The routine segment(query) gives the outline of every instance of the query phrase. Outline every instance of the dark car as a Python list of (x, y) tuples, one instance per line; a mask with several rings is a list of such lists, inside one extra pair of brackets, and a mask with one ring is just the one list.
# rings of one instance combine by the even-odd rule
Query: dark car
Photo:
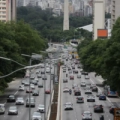
[(41, 71), (41, 74), (45, 74), (45, 71)]
[(116, 107), (118, 106), (113, 105), (111, 106), (110, 107), (109, 112), (112, 114), (114, 114), (114, 109), (119, 107)]
[(80, 64), (79, 66), (78, 64), (77, 68), (81, 68)]
[(63, 83), (69, 82), (68, 81), (68, 79), (63, 79)]
[(38, 90), (34, 90), (32, 95), (35, 96), (39, 96), (39, 91)]
[(99, 100), (106, 100), (106, 95), (102, 94), (100, 95), (99, 96)]
[(94, 112), (102, 112), (103, 114), (103, 105), (94, 105)]
[(31, 83), (35, 85), (39, 84), (38, 83), (37, 80), (32, 80)]
[(26, 89), (26, 93), (32, 93), (32, 89), (28, 90), (30, 89), (28, 88)]
[(95, 86), (93, 87), (92, 88), (92, 92), (98, 92), (98, 88)]
[(72, 75), (70, 75), (70, 80), (74, 80), (74, 76)]
[(77, 73), (78, 73), (78, 70), (75, 70), (72, 72)]
[(7, 102), (15, 102), (15, 100), (16, 100), (14, 95), (9, 95), (7, 98)]
[(72, 66), (72, 69), (75, 69), (75, 66)]
[(79, 90), (75, 90), (74, 93), (75, 96), (80, 96), (81, 95), (81, 91)]

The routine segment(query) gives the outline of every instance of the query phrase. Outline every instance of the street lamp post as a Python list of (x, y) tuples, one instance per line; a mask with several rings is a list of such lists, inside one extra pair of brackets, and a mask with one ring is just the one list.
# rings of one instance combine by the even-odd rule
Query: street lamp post
[[(46, 120), (46, 93), (45, 95), (46, 87), (46, 81), (44, 78), (44, 104), (45, 111), (44, 116), (44, 120)], [(44, 76), (45, 79), (46, 70), (46, 62), (44, 60)]]
[[(30, 86), (30, 74), (29, 76), (29, 120), (31, 120), (31, 99)], [(24, 54), (20, 54), (23, 56), (28, 57), (30, 58), (29, 63), (30, 67), (32, 64), (32, 60), (35, 59), (35, 60), (38, 59), (40, 59), (40, 56), (36, 56), (38, 58), (35, 58), (35, 56), (35, 54), (33, 58), (31, 55)], [(29, 73), (30, 73), (30, 72), (29, 71)]]

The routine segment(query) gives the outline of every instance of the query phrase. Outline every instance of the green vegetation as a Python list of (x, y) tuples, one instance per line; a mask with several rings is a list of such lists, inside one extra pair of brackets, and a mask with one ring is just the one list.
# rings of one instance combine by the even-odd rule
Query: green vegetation
[(81, 62), (83, 65), (85, 70), (91, 72), (95, 71), (97, 75), (102, 75), (102, 77), (107, 81), (105, 81), (106, 83), (111, 85), (112, 89), (118, 89), (116, 90), (120, 91), (120, 18), (118, 18), (114, 26), (112, 31), (112, 35), (110, 39), (97, 39), (96, 41), (84, 40), (80, 45), (79, 43), (78, 49), (78, 53), (80, 57), (81, 61)]
[[(49, 40), (56, 41), (54, 42), (59, 42), (69, 40), (74, 38), (74, 34), (76, 39), (80, 38), (81, 36), (85, 37), (86, 34), (83, 34), (83, 32), (75, 31), (75, 30), (79, 25), (79, 27), (93, 23), (92, 22), (92, 17), (86, 17), (70, 16), (70, 30), (68, 31), (63, 31), (63, 16), (54, 17), (52, 11), (51, 13), (51, 9), (44, 10), (40, 10), (42, 9), (38, 7), (19, 7), (17, 10), (17, 14), (18, 20), (23, 20), (27, 23), (28, 23), (35, 29), (39, 31), (39, 33), (41, 33), (43, 37)], [(84, 30), (81, 31), (86, 31), (88, 34), (88, 31)]]
[[(32, 29), (31, 28), (28, 24), (26, 24), (22, 21), (20, 21), (16, 23), (15, 22), (5, 23), (0, 22), (0, 56), (10, 58), (20, 63), (27, 65), (29, 61), (29, 58), (22, 57), (21, 54), (26, 54), (31, 55), (31, 53), (39, 53), (40, 50), (45, 50), (47, 46), (45, 39), (42, 38), (38, 32)], [(12, 72), (13, 71), (21, 67), (21, 66), (18, 65), (12, 62), (5, 60), (0, 59), (0, 76), (2, 76)], [(4, 91), (4, 90), (7, 86), (7, 83), (11, 81), (13, 77), (17, 75), (17, 76), (22, 74), (20, 72), (8, 77), (4, 78), (6, 79), (1, 79), (0, 82), (0, 93)]]

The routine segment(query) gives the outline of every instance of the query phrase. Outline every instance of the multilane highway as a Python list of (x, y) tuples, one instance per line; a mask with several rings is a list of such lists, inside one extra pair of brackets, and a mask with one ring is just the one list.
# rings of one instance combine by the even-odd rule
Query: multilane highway
[[(99, 100), (98, 96), (97, 98), (96, 95), (97, 94), (96, 92), (92, 92), (92, 93), (95, 97), (95, 102), (87, 102), (87, 96), (83, 87), (80, 87), (80, 85), (81, 81), (85, 81), (86, 83), (97, 84), (101, 84), (101, 79), (99, 78), (94, 76), (94, 73), (89, 73), (89, 75), (90, 79), (85, 79), (85, 76), (81, 74), (80, 69), (77, 68), (78, 64), (75, 64), (75, 70), (78, 70), (78, 74), (82, 75), (81, 76), (81, 78), (77, 78), (77, 74), (72, 72), (72, 73), (74, 76), (74, 80), (70, 80), (69, 75), (70, 77), (71, 73), (70, 75), (66, 66), (66, 72), (63, 73), (62, 66), (61, 67), (61, 80), (60, 78), (61, 86), (61, 120), (82, 120), (82, 113), (85, 111), (90, 111), (92, 114), (92, 120), (99, 120), (101, 115), (104, 115), (104, 119), (107, 120), (113, 120), (113, 115), (109, 113), (109, 107), (113, 104), (119, 104), (120, 100), (119, 98), (107, 98), (107, 100), (106, 101), (102, 100)], [(65, 87), (69, 87), (71, 90), (74, 83), (78, 85), (79, 85), (81, 92), (81, 96), (85, 97), (84, 98), (84, 103), (76, 103), (76, 97), (78, 96), (74, 96), (73, 92), (72, 90), (72, 95), (68, 94), (70, 93), (64, 93), (63, 90)], [(104, 109), (104, 112), (102, 113), (94, 113), (94, 105), (97, 104), (102, 104)], [(64, 104), (67, 102), (72, 102), (73, 104), (73, 110), (69, 110), (65, 111), (64, 108)], [(69, 60), (67, 61), (64, 59), (65, 64), (70, 67), (72, 63), (73, 65), (74, 63), (74, 61), (73, 60)], [(66, 78), (68, 79), (68, 83), (63, 83), (63, 79)], [(102, 92), (103, 90), (103, 88), (102, 87), (98, 87), (99, 92)], [(68, 74), (68, 77), (66, 77), (66, 74)], [(73, 72), (73, 69), (72, 70)]]
[[(23, 79), (19, 79), (15, 81), (12, 82), (9, 87), (6, 91), (4, 95), (2, 96), (0, 96), (0, 103), (5, 103), (5, 113), (4, 115), (0, 115), (0, 120), (29, 120), (29, 107), (27, 107), (25, 106), (26, 102), (26, 98), (30, 97), (29, 96), (29, 93), (26, 93), (26, 89), (29, 87), (25, 86), (25, 90), (23, 91), (18, 91), (19, 85), (21, 85), (21, 81), (24, 79), (24, 80), (28, 80), (28, 78), (23, 78)], [(50, 104), (50, 94), (44, 94), (44, 79), (43, 81), (42, 78), (39, 78), (39, 82), (43, 82), (43, 88), (38, 88), (37, 84), (35, 87), (36, 90), (39, 90), (39, 96), (35, 96), (36, 103), (35, 104), (35, 108), (32, 108), (31, 106), (31, 117), (33, 113), (35, 111), (36, 111), (39, 104), (43, 104), (44, 106), (44, 95), (46, 96), (46, 117), (47, 119), (48, 109), (48, 108)], [(7, 103), (6, 100), (7, 102), (7, 96), (13, 94), (14, 94), (16, 98), (19, 97), (23, 97), (24, 99), (25, 104), (23, 105), (17, 105), (18, 111), (18, 115), (8, 115), (8, 108), (11, 106), (15, 105), (15, 102), (11, 103)], [(50, 73), (46, 73), (47, 77), (47, 80), (45, 81), (46, 85), (46, 90), (50, 90)], [(51, 92), (53, 88), (53, 80), (51, 80)], [(54, 67), (55, 66), (51, 65), (52, 66), (51, 73), (54, 73)], [(35, 77), (37, 76), (36, 71), (36, 69), (34, 69), (34, 73)], [(41, 113), (42, 119), (44, 120), (44, 113)], [(40, 68), (39, 70), (40, 72), (44, 70), (44, 68)], [(48, 66), (51, 66), (47, 64), (49, 63), (47, 63), (45, 64)], [(41, 75), (44, 76), (44, 75), (45, 74)], [(32, 97), (32, 94), (31, 95)]]

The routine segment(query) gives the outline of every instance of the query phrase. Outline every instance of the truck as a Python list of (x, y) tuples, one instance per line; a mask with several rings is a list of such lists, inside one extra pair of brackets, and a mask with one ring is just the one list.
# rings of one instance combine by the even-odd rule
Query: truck
[(109, 85), (106, 85), (104, 88), (104, 94), (109, 97), (118, 97), (118, 95), (117, 91), (113, 90), (111, 90)]

